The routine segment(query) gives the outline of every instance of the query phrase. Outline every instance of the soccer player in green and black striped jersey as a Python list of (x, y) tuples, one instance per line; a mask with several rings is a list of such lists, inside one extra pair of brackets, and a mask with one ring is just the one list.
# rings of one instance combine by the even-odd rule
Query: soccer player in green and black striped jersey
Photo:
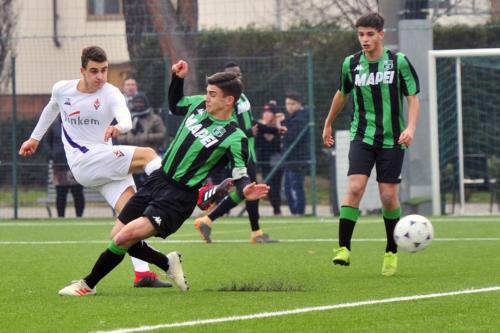
[(247, 174), (246, 166), (248, 159), (247, 136), (232, 122), (232, 110), (242, 91), (242, 83), (234, 73), (217, 73), (207, 78), (207, 96), (183, 96), (183, 78), (188, 74), (188, 64), (181, 60), (172, 66), (173, 75), (169, 91), (169, 103), (172, 113), (186, 115), (162, 161), (162, 168), (153, 172), (146, 182), (128, 202), (118, 217), (112, 232), (112, 240), (107, 249), (101, 254), (89, 275), (59, 291), (59, 295), (70, 296), (94, 295), (97, 283), (120, 263), (126, 253), (156, 265), (165, 271), (177, 286), (183, 291), (187, 291), (188, 287), (181, 264), (179, 253), (174, 251), (166, 255), (152, 248), (143, 240), (152, 236), (165, 238), (177, 231), (186, 219), (190, 217), (197, 203), (198, 189), (210, 171), (218, 165), (230, 164), (234, 183), (239, 193), (247, 200), (256, 200), (265, 196), (269, 189), (268, 185), (251, 182)]
[[(233, 118), (246, 135), (248, 139), (248, 144), (249, 160), (247, 165), (249, 177), (251, 181), (256, 181), (257, 172), (256, 167), (255, 138), (257, 132), (273, 134), (277, 135), (282, 134), (287, 130), (284, 127), (279, 129), (258, 123), (252, 118), (251, 105), (247, 97), (242, 93), (233, 111)], [(205, 242), (211, 243), (211, 237), (212, 223), (220, 217), (226, 214), (245, 199), (236, 192), (232, 192), (220, 201), (216, 207), (208, 214), (200, 217), (195, 220), (195, 227), (199, 230), (201, 235)], [(277, 241), (270, 238), (270, 236), (261, 230), (259, 220), (260, 219), (258, 201), (246, 201), (245, 203), (250, 223), (251, 231), (250, 242), (255, 243), (272, 243)], [(240, 78), (242, 77), (241, 71), (239, 65), (233, 62), (225, 63), (224, 71), (234, 73)]]
[[(345, 58), (341, 71), (340, 86), (333, 99), (329, 113), (325, 121), (322, 138), (325, 145), (331, 147), (334, 143), (332, 135), (332, 124), (337, 114), (342, 110), (350, 94), (352, 93), (354, 107), (351, 125), (351, 140), (349, 154), (348, 189), (341, 205), (339, 229), (339, 248), (334, 250), (333, 263), (343, 265), (350, 265), (351, 240), (353, 231), (359, 215), (359, 205), (365, 190), (369, 176), (375, 164), (387, 239), (387, 243), (381, 273), (386, 276), (394, 275), (397, 269), (397, 247), (393, 238), (393, 231), (401, 215), (401, 211), (398, 194), (401, 172), (405, 149), (412, 144), (419, 112), (419, 101), (417, 95), (419, 91), (418, 77), (408, 58), (404, 54), (391, 51), (383, 47), (383, 30), (384, 20), (377, 12), (360, 17), (356, 23), (358, 39), (363, 50)], [(408, 103), (408, 121), (406, 127), (403, 115), (403, 95)]]

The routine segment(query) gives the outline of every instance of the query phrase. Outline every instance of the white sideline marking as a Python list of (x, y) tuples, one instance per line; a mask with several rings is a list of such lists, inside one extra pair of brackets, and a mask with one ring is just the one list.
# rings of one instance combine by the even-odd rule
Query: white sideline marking
[[(73, 220), (65, 221), (41, 222), (26, 222), (22, 221), (14, 222), (10, 219), (9, 222), (2, 222), (0, 218), (0, 227), (54, 227), (109, 226), (109, 227), (113, 226), (114, 220), (108, 220), (100, 222), (93, 221), (83, 222)], [(281, 225), (300, 225), (305, 224), (309, 225), (322, 224), (334, 224), (338, 223), (338, 217), (307, 217), (306, 220), (296, 220), (292, 218), (285, 220), (277, 220), (269, 217), (265, 219), (266, 225), (274, 224)], [(448, 217), (444, 218), (440, 217), (431, 217), (432, 222), (449, 224), (447, 223), (467, 223), (471, 222), (478, 223), (500, 223), (500, 217), (496, 216), (489, 216), (487, 217), (482, 216), (478, 217)], [(248, 225), (248, 220), (245, 218), (239, 218), (230, 216), (228, 220), (219, 220), (215, 223), (218, 225)], [(382, 223), (381, 218), (367, 217), (361, 217), (359, 223), (364, 224), (377, 224)], [(187, 221), (185, 225), (193, 225), (192, 221)]]
[(368, 305), (380, 304), (410, 301), (451, 296), (500, 291), (500, 286), (494, 286), (478, 289), (470, 289), (448, 292), (419, 295), (395, 297), (377, 300), (371, 300), (322, 306), (308, 307), (295, 309), (270, 312), (265, 312), (246, 315), (215, 318), (209, 319), (188, 321), (154, 325), (150, 326), (142, 326), (134, 328), (121, 328), (105, 331), (98, 331), (94, 333), (121, 333), (140, 332), (151, 331), (161, 329), (194, 326), (227, 322), (249, 320), (261, 318), (265, 318), (282, 316), (330, 310), (363, 306)]
[[(78, 241), (0, 241), (0, 245), (70, 245), (93, 244), (108, 244), (110, 240), (80, 240)], [(335, 242), (339, 240), (335, 238), (329, 238), (325, 239), (287, 239), (279, 240), (280, 243), (308, 243)], [(437, 238), (432, 241), (444, 241), (446, 242), (451, 241), (500, 241), (500, 238), (490, 237), (483, 238)], [(205, 243), (201, 240), (148, 240), (148, 243), (155, 244), (155, 243), (184, 244), (190, 244)], [(359, 239), (352, 239), (353, 242), (386, 242), (386, 238), (361, 238)], [(213, 243), (249, 243), (248, 239), (242, 239), (240, 240), (214, 240)]]

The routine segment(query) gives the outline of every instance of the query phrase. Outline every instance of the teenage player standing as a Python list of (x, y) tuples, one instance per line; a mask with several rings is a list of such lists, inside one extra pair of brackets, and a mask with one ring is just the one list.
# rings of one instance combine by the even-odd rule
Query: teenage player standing
[[(365, 190), (369, 176), (374, 165), (376, 166), (378, 186), (387, 238), (387, 242), (381, 273), (386, 276), (394, 275), (397, 269), (397, 247), (393, 238), (393, 231), (401, 215), (401, 209), (398, 194), (404, 151), (412, 143), (419, 113), (419, 83), (417, 74), (406, 56), (401, 53), (395, 53), (383, 47), (383, 33), (384, 20), (378, 13), (372, 13), (359, 18), (356, 24), (358, 39), (363, 50), (344, 59), (341, 71), (340, 86), (333, 99), (329, 113), (325, 121), (322, 138), (325, 145), (331, 147), (334, 143), (332, 135), (332, 123), (347, 101), (349, 95), (352, 91), (354, 108), (351, 126), (351, 140), (349, 154), (348, 187), (340, 212), (339, 235), (339, 248), (334, 250), (333, 264), (346, 265), (350, 264), (352, 234), (359, 215), (359, 205)], [(403, 95), (408, 102), (408, 119), (406, 128), (403, 114)]]

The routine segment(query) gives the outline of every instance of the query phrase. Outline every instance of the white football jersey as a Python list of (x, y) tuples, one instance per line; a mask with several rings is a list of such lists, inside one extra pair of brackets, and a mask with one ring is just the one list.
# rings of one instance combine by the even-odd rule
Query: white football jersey
[(39, 121), (30, 137), (40, 140), (59, 113), (62, 120), (62, 139), (69, 165), (78, 157), (87, 152), (93, 145), (112, 144), (111, 140), (104, 142), (104, 134), (106, 129), (115, 118), (124, 133), (131, 128), (131, 116), (123, 95), (113, 84), (106, 83), (101, 89), (93, 93), (83, 93), (77, 90), (78, 79), (66, 81), (59, 81), (54, 85), (50, 101), (43, 111)]

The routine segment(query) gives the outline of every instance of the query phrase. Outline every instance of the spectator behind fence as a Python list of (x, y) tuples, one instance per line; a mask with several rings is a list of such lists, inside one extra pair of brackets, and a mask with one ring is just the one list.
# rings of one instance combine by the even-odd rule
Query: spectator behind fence
[[(306, 202), (305, 200), (304, 183), (305, 172), (307, 168), (308, 154), (307, 144), (308, 140), (308, 136), (304, 134), (301, 138), (300, 133), (308, 126), (309, 116), (309, 109), (302, 106), (302, 103), (299, 94), (295, 92), (286, 93), (285, 100), (287, 115), (283, 124), (288, 130), (283, 137), (283, 154), (291, 149), (287, 156), (284, 168), (284, 188), (290, 211), (292, 215), (304, 215)], [(290, 148), (294, 145), (293, 149)]]
[(52, 161), (53, 170), (52, 181), (55, 187), (56, 193), (56, 206), (58, 217), (62, 219), (65, 215), (65, 211), (67, 202), (68, 189), (72, 193), (76, 216), (78, 217), (82, 217), (85, 205), (85, 201), (83, 191), (83, 186), (76, 181), (68, 165), (61, 137), (62, 132), (61, 125), (61, 120), (59, 116), (58, 121), (53, 122), (48, 132), (44, 141), (45, 147), (48, 153), (49, 161)]
[(136, 80), (132, 78), (129, 78), (124, 81), (123, 86), (123, 94), (127, 103), (127, 105), (131, 110), (131, 102), (133, 97), (138, 94), (138, 86)]
[[(281, 137), (277, 134), (258, 132), (256, 138), (256, 144), (258, 161), (262, 174), (263, 180), (267, 177), (271, 171), (277, 164), (281, 157)], [(281, 215), (281, 189), (282, 171), (280, 166), (266, 183), (270, 186), (268, 198), (273, 210), (274, 215)], [(262, 116), (258, 123), (279, 129), (284, 116), (282, 113), (278, 114), (277, 105), (276, 101), (272, 100), (264, 105)]]
[[(132, 118), (132, 128), (129, 132), (121, 134), (118, 138), (119, 144), (126, 145), (130, 145), (153, 148), (156, 152), (160, 152), (164, 150), (163, 143), (164, 145), (166, 130), (162, 119), (159, 115), (154, 113), (145, 94), (138, 92), (131, 100), (128, 104)], [(137, 187), (140, 187), (144, 182), (147, 177), (145, 173), (137, 173), (133, 175)]]

